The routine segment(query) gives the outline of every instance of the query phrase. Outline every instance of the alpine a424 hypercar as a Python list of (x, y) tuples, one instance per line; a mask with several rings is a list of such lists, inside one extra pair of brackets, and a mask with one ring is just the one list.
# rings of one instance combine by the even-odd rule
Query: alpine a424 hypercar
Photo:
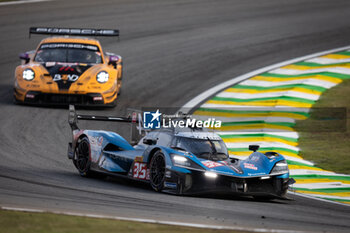
[[(31, 27), (29, 33), (34, 34), (59, 35), (61, 36), (50, 37), (41, 41), (36, 50), (20, 54), (20, 59), (23, 60), (22, 65), (18, 66), (15, 71), (14, 96), (15, 103), (49, 104), (64, 105), (71, 103), (77, 105), (91, 105), (114, 106), (122, 84), (122, 60), (121, 56), (110, 53), (104, 53), (98, 40), (85, 37), (88, 36), (94, 37), (101, 36), (119, 36), (119, 30), (101, 29), (75, 29), (55, 28)], [(79, 37), (70, 37), (72, 36), (81, 36)]]
[(226, 193), (252, 196), (258, 198), (284, 198), (289, 185), (294, 183), (293, 178), (289, 178), (289, 172), (287, 162), (281, 154), (273, 152), (261, 153), (257, 151), (259, 146), (251, 145), (249, 149), (254, 151), (247, 159), (243, 160), (230, 158), (226, 146), (219, 136), (202, 128), (163, 128), (150, 131), (134, 146), (118, 134), (114, 132), (94, 130), (80, 130), (77, 125), (77, 120), (94, 120), (127, 122), (131, 123), (136, 121), (131, 118), (84, 115), (76, 114), (74, 106), (70, 106), (69, 121), (72, 131), (72, 140), (68, 147), (68, 158), (72, 160), (80, 175), (84, 177), (104, 174), (115, 176), (121, 176), (132, 179), (148, 182), (154, 190), (177, 194)]

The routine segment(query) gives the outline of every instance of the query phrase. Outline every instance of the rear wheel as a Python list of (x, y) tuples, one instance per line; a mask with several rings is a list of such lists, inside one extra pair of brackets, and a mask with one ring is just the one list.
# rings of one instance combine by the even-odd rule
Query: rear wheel
[(164, 188), (165, 172), (165, 158), (163, 153), (159, 151), (155, 153), (151, 160), (150, 165), (150, 181), (152, 188), (156, 191), (160, 191)]
[(86, 177), (90, 176), (94, 173), (90, 170), (91, 163), (90, 152), (90, 144), (88, 139), (86, 136), (78, 140), (77, 145), (75, 151), (75, 155), (73, 161), (74, 164), (78, 171), (81, 176)]
[(118, 78), (118, 89), (119, 87), (118, 94), (117, 93), (118, 97), (120, 95), (122, 91), (121, 92), (122, 80), (122, 76), (119, 80)]
[(118, 97), (121, 93), (121, 89), (123, 76), (123, 70), (122, 63), (118, 64), (118, 71), (120, 72), (120, 76), (119, 77), (119, 73), (117, 78), (118, 88)]

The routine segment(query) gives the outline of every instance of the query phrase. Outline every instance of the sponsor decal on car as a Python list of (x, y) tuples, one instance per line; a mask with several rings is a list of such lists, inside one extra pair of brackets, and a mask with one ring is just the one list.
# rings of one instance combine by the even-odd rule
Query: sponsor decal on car
[(251, 176), (259, 176), (266, 175), (266, 173), (262, 172), (258, 173), (249, 173), (246, 175)]
[(164, 187), (168, 188), (175, 189), (177, 188), (177, 184), (175, 183), (168, 182), (164, 182)]
[(60, 75), (62, 74), (55, 74), (53, 80), (53, 81), (68, 80), (72, 82), (75, 82), (79, 77), (78, 75), (74, 74)]
[(224, 166), (224, 164), (212, 161), (206, 160), (208, 161), (203, 161), (202, 164), (207, 167), (209, 168), (213, 168), (217, 167)]
[(254, 164), (248, 163), (243, 163), (244, 167), (245, 168), (254, 170), (258, 170), (258, 169)]
[(103, 137), (101, 135), (98, 139), (98, 145), (101, 146), (102, 146), (103, 141)]
[(48, 49), (61, 48), (65, 48), (82, 49), (86, 49), (96, 51), (98, 51), (98, 47), (93, 45), (86, 44), (70, 43), (50, 43), (48, 44), (44, 44), (40, 46), (40, 49)]
[(143, 156), (136, 156), (134, 160), (136, 162), (142, 162), (143, 160)]
[(166, 171), (165, 174), (166, 179), (167, 178), (171, 178), (171, 171)]
[(103, 137), (101, 136), (96, 136), (98, 137), (92, 136), (90, 138), (89, 136), (90, 143), (91, 141), (92, 146), (97, 145), (97, 146), (101, 146), (103, 142)]
[(47, 67), (51, 67), (56, 65), (56, 62), (46, 62), (45, 65)]
[(133, 178), (144, 180), (147, 179), (147, 172), (148, 168), (147, 170), (147, 164), (145, 163), (136, 162), (134, 163), (133, 172)]
[(256, 161), (255, 162), (259, 160), (259, 156), (254, 155), (252, 156), (251, 156), (250, 160), (252, 161)]

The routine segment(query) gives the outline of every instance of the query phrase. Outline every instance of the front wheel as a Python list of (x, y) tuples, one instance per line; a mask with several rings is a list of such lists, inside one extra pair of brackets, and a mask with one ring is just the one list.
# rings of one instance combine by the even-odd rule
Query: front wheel
[(14, 94), (13, 99), (12, 101), (14, 105), (19, 105), (20, 104), (20, 100), (19, 102), (15, 96)]
[(86, 136), (78, 140), (77, 145), (75, 151), (75, 155), (73, 159), (73, 162), (78, 171), (81, 176), (86, 177), (90, 176), (93, 173), (90, 169), (91, 164), (90, 153), (90, 144), (88, 139)]
[(159, 151), (155, 153), (151, 160), (150, 165), (150, 181), (151, 185), (154, 190), (159, 192), (164, 188), (165, 172), (165, 158), (163, 153)]
[(117, 104), (117, 98), (115, 98), (112, 102), (106, 105), (106, 107), (111, 108), (115, 108)]

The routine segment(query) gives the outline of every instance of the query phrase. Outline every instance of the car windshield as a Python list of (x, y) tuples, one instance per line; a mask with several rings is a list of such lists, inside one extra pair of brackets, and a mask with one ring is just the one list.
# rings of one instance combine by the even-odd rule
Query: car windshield
[(201, 139), (194, 138), (180, 137), (176, 137), (176, 140), (175, 147), (180, 149), (180, 148), (190, 152), (196, 155), (197, 157), (210, 160), (219, 161), (228, 159), (228, 154), (227, 149), (223, 141), (221, 140)]
[(79, 44), (57, 43), (51, 43), (49, 44), (42, 44), (38, 50), (35, 57), (34, 61), (39, 62), (51, 62), (74, 63), (89, 63), (98, 64), (102, 63), (102, 59), (101, 54), (97, 46), (84, 44)]

